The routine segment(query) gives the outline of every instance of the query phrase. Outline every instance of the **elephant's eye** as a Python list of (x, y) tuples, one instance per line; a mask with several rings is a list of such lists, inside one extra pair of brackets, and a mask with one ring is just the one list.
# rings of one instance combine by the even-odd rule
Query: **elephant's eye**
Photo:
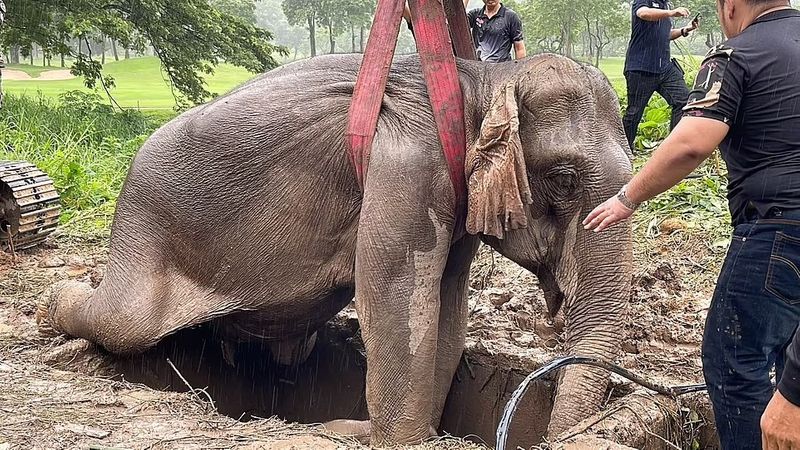
[(556, 167), (548, 172), (547, 177), (552, 187), (560, 194), (567, 194), (576, 190), (578, 186), (578, 182), (577, 171), (571, 167)]

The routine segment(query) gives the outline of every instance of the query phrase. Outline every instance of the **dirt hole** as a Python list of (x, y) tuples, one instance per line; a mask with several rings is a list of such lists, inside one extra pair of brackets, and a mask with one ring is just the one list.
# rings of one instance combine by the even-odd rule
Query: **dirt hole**
[[(114, 358), (113, 370), (127, 381), (146, 385), (158, 390), (188, 391), (187, 383), (196, 389), (205, 389), (220, 413), (242, 421), (275, 416), (288, 421), (308, 424), (343, 418), (361, 420), (368, 418), (365, 396), (366, 365), (356, 320), (339, 317), (320, 330), (315, 348), (305, 363), (291, 367), (279, 366), (271, 361), (267, 345), (239, 344), (233, 357), (208, 325), (186, 330), (168, 338), (146, 353), (126, 358)], [(493, 358), (468, 349), (452, 383), (439, 431), (494, 447), (497, 424), (512, 393), (528, 373), (492, 363)], [(602, 422), (588, 432), (643, 449), (676, 448), (668, 442), (680, 442), (678, 448), (717, 449), (709, 405), (695, 399), (669, 413), (661, 414), (660, 405), (643, 410), (654, 414), (650, 422), (632, 409), (632, 418), (609, 419), (610, 425), (605, 427)], [(511, 426), (509, 448), (529, 448), (543, 441), (552, 411), (555, 382), (551, 379), (532, 386), (526, 395)], [(631, 394), (632, 386), (616, 384), (609, 389), (609, 398), (613, 401), (641, 404), (642, 395)]]
[[(226, 361), (226, 351), (211, 327), (205, 326), (183, 331), (162, 341), (158, 346), (143, 354), (114, 360), (114, 370), (127, 381), (144, 384), (154, 389), (184, 392), (189, 390), (182, 377), (195, 389), (205, 389), (220, 413), (239, 420), (276, 416), (287, 421), (303, 423), (316, 423), (345, 418), (363, 420), (368, 417), (365, 396), (366, 364), (355, 321), (340, 320), (329, 324), (319, 334), (315, 348), (305, 363), (294, 367), (283, 367), (272, 363), (267, 346), (244, 344), (237, 345), (233, 365)], [(439, 431), (494, 446), (497, 423), (512, 392), (524, 377), (524, 373), (462, 360), (450, 391)], [(552, 406), (554, 383), (549, 381), (532, 388), (527, 395), (513, 424), (510, 444), (529, 447), (540, 442), (546, 431)], [(169, 365), (170, 360), (180, 375)]]

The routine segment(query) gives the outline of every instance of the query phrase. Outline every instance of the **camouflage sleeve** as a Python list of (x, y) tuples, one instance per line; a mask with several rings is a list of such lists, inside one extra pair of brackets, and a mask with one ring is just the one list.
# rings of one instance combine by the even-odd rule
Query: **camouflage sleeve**
[(733, 122), (737, 116), (744, 90), (744, 81), (746, 77), (746, 67), (734, 50), (722, 44), (711, 49), (704, 60), (698, 73), (687, 103), (683, 110), (685, 116), (712, 118), (727, 123)]

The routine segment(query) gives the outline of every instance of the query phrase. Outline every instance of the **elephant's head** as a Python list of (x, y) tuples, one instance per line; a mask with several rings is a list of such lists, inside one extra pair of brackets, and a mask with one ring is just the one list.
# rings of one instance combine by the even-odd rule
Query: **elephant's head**
[[(488, 79), (498, 78), (478, 133), (470, 138), (473, 143), (467, 154), (466, 174), (469, 188), (467, 228), (501, 253), (536, 274), (545, 293), (548, 311), (553, 317), (563, 308), (568, 353), (614, 359), (619, 348), (623, 314), (629, 296), (632, 253), (629, 224), (622, 224), (602, 234), (585, 231), (580, 222), (594, 207), (617, 192), (631, 177), (631, 162), (620, 118), (618, 99), (605, 77), (597, 70), (554, 55), (540, 55), (496, 71)], [(607, 374), (596, 369), (573, 366), (562, 373), (548, 435), (553, 438), (597, 410), (607, 386)]]

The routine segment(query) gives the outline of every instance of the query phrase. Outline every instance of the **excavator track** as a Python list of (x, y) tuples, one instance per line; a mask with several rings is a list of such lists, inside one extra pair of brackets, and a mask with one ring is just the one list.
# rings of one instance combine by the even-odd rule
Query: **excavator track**
[(34, 165), (23, 161), (0, 161), (0, 243), (7, 249), (20, 250), (34, 247), (42, 243), (58, 226), (61, 211), (60, 198), (51, 179)]

